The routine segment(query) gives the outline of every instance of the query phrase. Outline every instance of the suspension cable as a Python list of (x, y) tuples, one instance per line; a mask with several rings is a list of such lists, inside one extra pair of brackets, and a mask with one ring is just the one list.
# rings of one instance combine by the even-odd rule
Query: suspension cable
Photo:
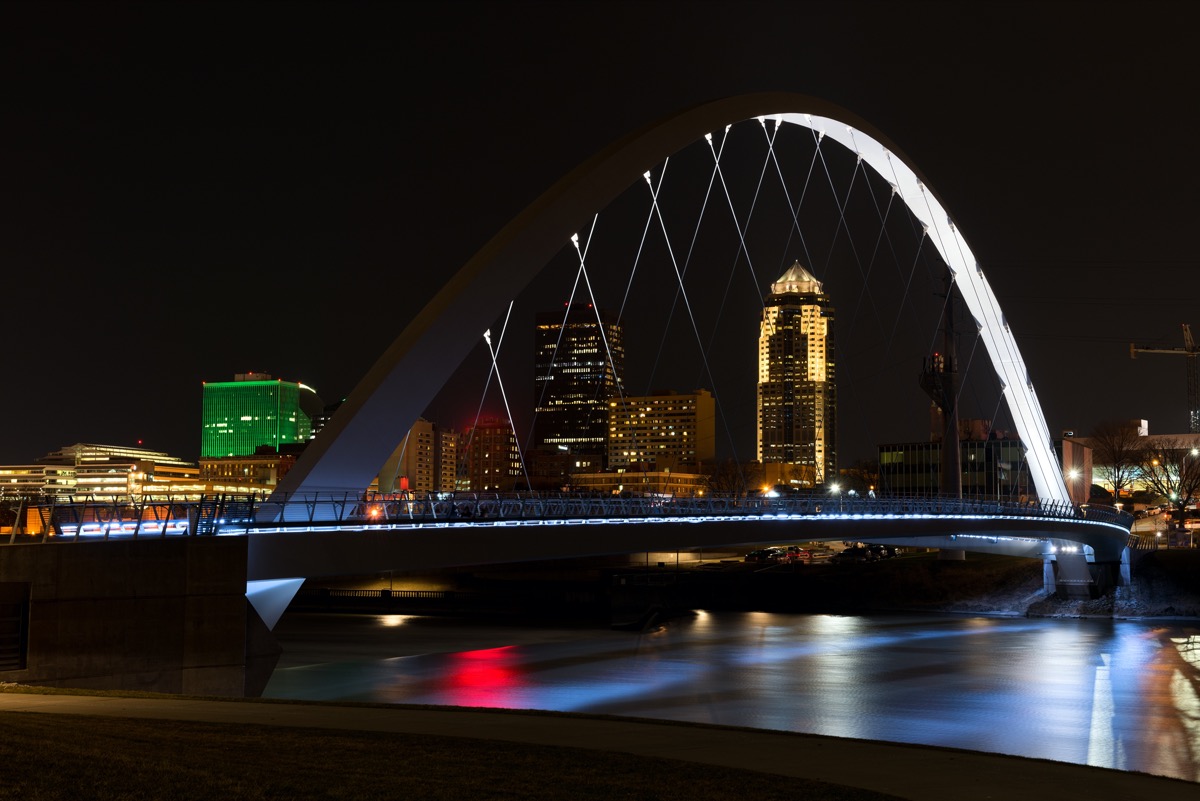
[[(499, 339), (493, 349), (490, 329), (486, 330), (483, 335), (492, 359), (492, 368), (495, 373), (509, 421), (509, 428), (515, 441), (519, 442), (510, 406), (500, 373), (497, 359), (511, 313), (513, 304), (510, 300), (508, 312), (506, 315)], [(521, 469), (525, 479), (527, 488), (531, 487), (528, 473), (521, 448), (517, 446), (518, 456)]]
[[(703, 342), (696, 322), (694, 313), (686, 292), (679, 267), (662, 212), (656, 196), (652, 201), (653, 210), (659, 222), (678, 284), (680, 294), (683, 299), (697, 344), (701, 351), (700, 355), (704, 366), (705, 373), (714, 392), (716, 398), (716, 385), (707, 356), (703, 351)], [(720, 415), (731, 447), (734, 447), (732, 435), (723, 408), (718, 404), (721, 411)], [(711, 135), (705, 135), (709, 142), (711, 149)]]

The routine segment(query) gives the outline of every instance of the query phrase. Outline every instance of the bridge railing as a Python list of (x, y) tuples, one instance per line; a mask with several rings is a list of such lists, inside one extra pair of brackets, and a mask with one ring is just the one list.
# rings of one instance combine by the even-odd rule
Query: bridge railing
[(657, 520), (697, 521), (724, 518), (753, 518), (805, 516), (983, 516), (1073, 520), (1086, 519), (1132, 527), (1133, 516), (1110, 507), (977, 498), (901, 496), (870, 497), (822, 494), (800, 494), (781, 497), (708, 495), (693, 497), (636, 496), (541, 493), (346, 493), (313, 493), (280, 498), (251, 495), (223, 495), (184, 500), (149, 496), (132, 499), (81, 497), (42, 503), (22, 501), (17, 509), (2, 508), (11, 522), (8, 542), (237, 534), (294, 528), (346, 527), (366, 529), (402, 525), (431, 526), (541, 522), (547, 524)]

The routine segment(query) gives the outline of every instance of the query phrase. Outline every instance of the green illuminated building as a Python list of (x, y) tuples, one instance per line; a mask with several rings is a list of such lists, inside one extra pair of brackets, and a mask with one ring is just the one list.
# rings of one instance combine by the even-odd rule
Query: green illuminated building
[(237, 374), (231, 382), (207, 382), (203, 383), (201, 459), (253, 455), (265, 446), (279, 451), (286, 446), (299, 446), (308, 442), (313, 432), (313, 419), (322, 413), (323, 403), (313, 390), (304, 384), (279, 380), (262, 373)]

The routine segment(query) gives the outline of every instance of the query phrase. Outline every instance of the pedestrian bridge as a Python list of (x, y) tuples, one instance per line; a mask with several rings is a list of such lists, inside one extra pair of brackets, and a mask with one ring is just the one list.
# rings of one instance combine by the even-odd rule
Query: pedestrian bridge
[(153, 687), (156, 691), (226, 695), (260, 695), (279, 655), (271, 633), (306, 578), (612, 555), (746, 549), (762, 544), (850, 540), (1042, 558), (1045, 589), (1091, 592), (1087, 584), (1128, 580), (1128, 564), (1122, 557), (1133, 519), (1112, 509), (1078, 509), (1069, 505), (948, 498), (860, 498), (820, 494), (782, 498), (621, 498), (566, 495), (389, 496), (350, 494), (277, 498), (223, 496), (200, 499), (81, 499), (4, 509), (15, 525), (0, 540), (0, 597), (15, 613), (16, 637), (9, 640), (7, 675), (24, 682), (70, 686)]
[(1014, 555), (1056, 561), (1061, 554), (1084, 554), (1088, 561), (1120, 565), (1134, 517), (1107, 507), (1076, 507), (1063, 503), (928, 497), (865, 497), (811, 494), (777, 498), (710, 495), (695, 498), (621, 497), (527, 493), (434, 495), (343, 493), (286, 497), (222, 496), (193, 501), (151, 498), (134, 505), (90, 500), (29, 507), (22, 541), (65, 542), (177, 536), (239, 536), (248, 537), (248, 582), (372, 573), (387, 570), (416, 571), (461, 566), (651, 552), (681, 551), (807, 541), (867, 541), (919, 547)]

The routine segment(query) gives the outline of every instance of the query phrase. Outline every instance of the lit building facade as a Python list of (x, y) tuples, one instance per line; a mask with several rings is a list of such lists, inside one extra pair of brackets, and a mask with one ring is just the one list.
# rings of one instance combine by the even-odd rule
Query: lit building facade
[(456, 491), (487, 492), (508, 492), (524, 484), (521, 456), (516, 438), (508, 419), (486, 418), (480, 420), (460, 436), (459, 455), (460, 462), (456, 480)]
[(53, 465), (36, 464), (32, 465), (22, 465), (0, 466), (0, 497), (47, 500), (66, 499), (76, 493), (76, 471), (74, 465)]
[(715, 404), (711, 393), (703, 389), (688, 393), (669, 393), (609, 400), (608, 470), (628, 470), (636, 468), (698, 473), (702, 462), (711, 461), (715, 455)]
[(763, 310), (758, 347), (757, 419), (757, 450), (767, 483), (809, 488), (837, 477), (836, 400), (836, 368), (833, 325), (834, 312), (820, 282), (797, 261), (772, 285)]
[[(1026, 449), (1019, 439), (1009, 438), (1001, 431), (998, 436), (982, 439), (963, 439), (960, 443), (961, 484), (963, 497), (1005, 500), (1029, 500), (1037, 497), (1031, 481)], [(892, 495), (935, 496), (941, 494), (940, 474), (942, 453), (940, 441), (879, 445), (879, 481), (882, 492)], [(1078, 440), (1062, 439), (1054, 441), (1054, 448), (1063, 470), (1071, 501), (1076, 504), (1086, 503), (1090, 492), (1092, 473), (1091, 449)]]
[(199, 482), (199, 471), (195, 464), (157, 451), (133, 447), (78, 443), (58, 449), (38, 459), (39, 463), (58, 472), (58, 483), (53, 489), (53, 494), (62, 495), (61, 488), (66, 481), (64, 471), (73, 470), (72, 495), (96, 498), (128, 498), (146, 495), (173, 495), (192, 491)]
[(302, 445), (309, 441), (313, 432), (313, 420), (324, 415), (324, 405), (314, 391), (304, 384), (273, 379), (270, 375), (258, 373), (237, 374), (231, 382), (207, 382), (203, 383), (201, 451), (201, 459), (254, 455), (262, 445), (282, 452), (287, 446)]
[(707, 493), (709, 482), (707, 476), (701, 474), (659, 470), (661, 471), (611, 471), (600, 473), (578, 474), (571, 478), (570, 490), (574, 492), (591, 493), (606, 495), (626, 495), (638, 497), (701, 497)]
[(380, 482), (387, 475), (394, 476), (389, 489), (383, 491), (407, 491), (419, 493), (453, 492), (456, 488), (456, 474), (459, 437), (453, 430), (444, 428), (421, 417), (414, 424), (380, 476)]
[(252, 485), (257, 488), (276, 486), (281, 478), (294, 466), (299, 456), (300, 448), (296, 448), (280, 453), (264, 447), (260, 453), (248, 456), (234, 456), (215, 458), (203, 458), (199, 460), (200, 477), (202, 481), (225, 485), (232, 484)]
[(591, 304), (575, 304), (563, 312), (537, 314), (535, 326), (535, 378), (534, 397), (536, 410), (533, 448), (551, 451), (562, 448), (573, 454), (594, 454), (603, 459), (607, 452), (609, 400), (621, 396), (624, 368), (624, 350), (622, 328), (611, 313), (594, 308)]

